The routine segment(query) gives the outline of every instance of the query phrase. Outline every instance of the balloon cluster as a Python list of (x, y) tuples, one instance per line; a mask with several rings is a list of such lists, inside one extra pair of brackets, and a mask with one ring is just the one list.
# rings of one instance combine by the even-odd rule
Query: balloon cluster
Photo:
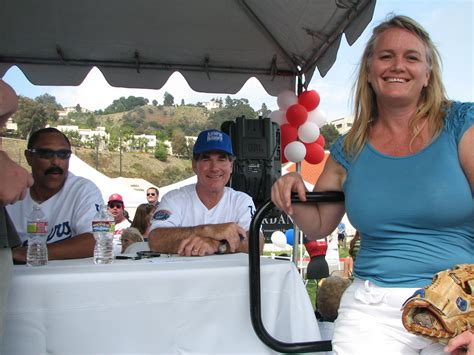
[(272, 243), (276, 246), (280, 248), (286, 248), (288, 245), (293, 246), (294, 242), (294, 229), (289, 229), (284, 233), (281, 231), (276, 231), (272, 233), (271, 238)]
[(290, 90), (286, 90), (279, 94), (277, 98), (277, 102), (279, 109), (270, 113), (270, 117), (271, 121), (276, 123), (280, 126), (282, 159), (282, 163), (291, 162), (300, 162), (304, 160), (311, 164), (320, 164), (324, 159), (324, 147), (325, 141), (323, 135), (320, 134), (320, 127), (326, 124), (326, 117), (323, 111), (317, 109), (320, 102), (320, 96), (315, 90), (305, 91), (298, 96)]

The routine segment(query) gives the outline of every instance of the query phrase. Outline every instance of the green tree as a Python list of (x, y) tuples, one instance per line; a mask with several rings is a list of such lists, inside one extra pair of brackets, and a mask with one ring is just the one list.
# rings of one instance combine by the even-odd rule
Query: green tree
[(327, 124), (320, 128), (320, 133), (324, 136), (325, 140), (325, 149), (328, 149), (340, 134), (337, 129), (333, 124)]
[(166, 162), (168, 158), (168, 151), (167, 147), (165, 143), (161, 141), (157, 141), (154, 154), (155, 158), (161, 161)]
[(87, 127), (94, 129), (98, 126), (98, 123), (95, 115), (91, 113), (87, 113), (89, 114), (86, 114), (86, 123)]
[(185, 102), (184, 99), (181, 99), (181, 106), (185, 106)]
[(247, 99), (232, 99), (228, 95), (225, 100), (225, 105), (223, 109), (218, 111), (212, 112), (209, 117), (208, 122), (208, 128), (220, 129), (221, 124), (226, 121), (232, 120), (233, 121), (238, 117), (244, 116), (249, 119), (253, 119), (257, 118), (257, 114), (250, 106)]
[(111, 131), (110, 136), (107, 146), (107, 149), (110, 151), (117, 151), (119, 150), (120, 142), (120, 132), (112, 132)]
[(81, 139), (81, 137), (78, 131), (67, 130), (62, 132), (67, 136), (72, 146), (80, 147), (83, 146)]
[(47, 114), (48, 121), (51, 122), (57, 122), (59, 117), (59, 116), (57, 111), (63, 109), (61, 105), (57, 102), (55, 97), (47, 93), (44, 94), (39, 96), (35, 98), (35, 101), (43, 106)]
[(179, 129), (175, 129), (172, 134), (171, 141), (171, 143), (173, 154), (182, 157), (189, 157), (187, 142), (183, 131)]
[(135, 144), (135, 148), (136, 148), (141, 152), (147, 152), (148, 148), (148, 139), (144, 137), (140, 137), (136, 139)]
[(152, 99), (152, 104), (153, 106), (157, 106), (158, 104), (158, 102), (155, 98), (153, 101)]
[(36, 101), (26, 97), (20, 96), (19, 98), (18, 109), (14, 116), (12, 117), (13, 121), (17, 123), (20, 136), (25, 140), (31, 132), (32, 133), (46, 126), (48, 119), (48, 113), (44, 105)]
[(148, 99), (141, 97), (129, 96), (128, 98), (122, 97), (118, 99), (113, 101), (111, 105), (110, 105), (104, 110), (104, 114), (108, 114), (122, 112), (129, 111), (141, 106), (147, 105), (149, 101)]
[(82, 113), (82, 108), (79, 103), (75, 106), (75, 108), (76, 112), (81, 113)]
[(272, 111), (268, 109), (265, 103), (262, 103), (261, 109), (258, 111), (257, 111), (259, 115), (260, 116), (264, 118), (267, 117), (269, 117), (269, 115), (271, 112)]
[(164, 94), (164, 101), (163, 105), (166, 106), (173, 106), (174, 104), (174, 98), (170, 93), (166, 92)]

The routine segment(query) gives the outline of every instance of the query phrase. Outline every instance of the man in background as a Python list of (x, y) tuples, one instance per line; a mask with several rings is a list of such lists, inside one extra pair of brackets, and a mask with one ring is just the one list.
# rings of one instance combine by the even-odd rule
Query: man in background
[(153, 205), (156, 207), (158, 207), (159, 201), (158, 203), (159, 194), (159, 190), (155, 187), (151, 187), (147, 189), (146, 196), (148, 203)]
[[(242, 252), (248, 252), (248, 235), (251, 219), (255, 211), (255, 207), (251, 197), (244, 192), (236, 191), (226, 186), (232, 173), (234, 156), (230, 137), (221, 131), (209, 130), (200, 133), (194, 146), (193, 153), (192, 167), (197, 176), (197, 183), (186, 186), (169, 192), (163, 197), (157, 210), (154, 215), (150, 229), (149, 240), (150, 250), (168, 253), (175, 253), (186, 256), (201, 256), (215, 254)], [(260, 251), (263, 251), (264, 239), (261, 233), (260, 238)]]
[(31, 167), (35, 183), (28, 189), (25, 199), (7, 207), (8, 212), (24, 246), (12, 249), (13, 259), (20, 263), (26, 263), (27, 241), (28, 237), (26, 229), (27, 218), (36, 204), (40, 206), (48, 221), (48, 256), (49, 260), (62, 259), (83, 258), (92, 256), (95, 242), (92, 232), (91, 222), (98, 208), (103, 202), (100, 191), (93, 182), (85, 178), (76, 176), (69, 171), (69, 160), (71, 153), (71, 147), (68, 138), (59, 130), (50, 127), (41, 129), (35, 132), (30, 136), (25, 153), (26, 160)]
[[(20, 241), (12, 223), (4, 206), (13, 203), (24, 198), (28, 189), (33, 183), (33, 178), (26, 170), (11, 160), (5, 152), (1, 150), (1, 136), (0, 138), (0, 210), (0, 345), (2, 342), (2, 338), (4, 330), (4, 312), (6, 305), (11, 277), (12, 265), (12, 261), (11, 248), (20, 244)], [(4, 126), (8, 118), (16, 111), (18, 104), (18, 99), (16, 94), (11, 87), (0, 79), (0, 127)]]
[(123, 230), (130, 227), (131, 223), (125, 216), (125, 208), (123, 198), (119, 193), (115, 193), (109, 196), (108, 203), (108, 211), (110, 215), (114, 217), (115, 222), (114, 241), (113, 240), (114, 248), (114, 255), (119, 255), (122, 250), (122, 242), (121, 238)]

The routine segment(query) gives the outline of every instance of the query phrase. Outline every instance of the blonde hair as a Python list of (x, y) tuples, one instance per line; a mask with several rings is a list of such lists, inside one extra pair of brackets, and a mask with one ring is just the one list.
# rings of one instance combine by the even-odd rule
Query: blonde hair
[(411, 144), (421, 131), (421, 120), (426, 117), (428, 125), (434, 129), (433, 138), (439, 135), (444, 126), (444, 111), (449, 105), (444, 86), (441, 79), (441, 59), (437, 49), (426, 30), (414, 20), (406, 16), (392, 16), (374, 28), (372, 35), (367, 44), (360, 63), (358, 76), (353, 88), (354, 96), (354, 122), (344, 141), (344, 150), (349, 157), (356, 157), (361, 151), (368, 138), (370, 123), (376, 119), (378, 115), (375, 93), (367, 80), (369, 69), (377, 42), (381, 34), (388, 29), (397, 28), (406, 30), (418, 37), (424, 43), (430, 72), (430, 78), (427, 86), (422, 90), (416, 113), (411, 122), (412, 136)]
[(133, 227), (128, 227), (130, 228), (125, 228), (122, 232), (121, 239), (127, 238), (134, 242), (143, 242), (144, 240), (142, 235), (138, 229)]

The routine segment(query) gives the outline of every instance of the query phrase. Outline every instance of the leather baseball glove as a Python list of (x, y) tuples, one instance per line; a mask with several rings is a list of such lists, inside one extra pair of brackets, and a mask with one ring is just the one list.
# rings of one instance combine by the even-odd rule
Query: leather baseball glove
[(469, 329), (474, 328), (474, 264), (460, 264), (451, 269), (437, 273), (433, 278), (432, 284), (416, 291), (403, 305), (402, 321), (405, 328), (410, 332), (431, 339), (431, 340), (445, 344), (453, 337)]

